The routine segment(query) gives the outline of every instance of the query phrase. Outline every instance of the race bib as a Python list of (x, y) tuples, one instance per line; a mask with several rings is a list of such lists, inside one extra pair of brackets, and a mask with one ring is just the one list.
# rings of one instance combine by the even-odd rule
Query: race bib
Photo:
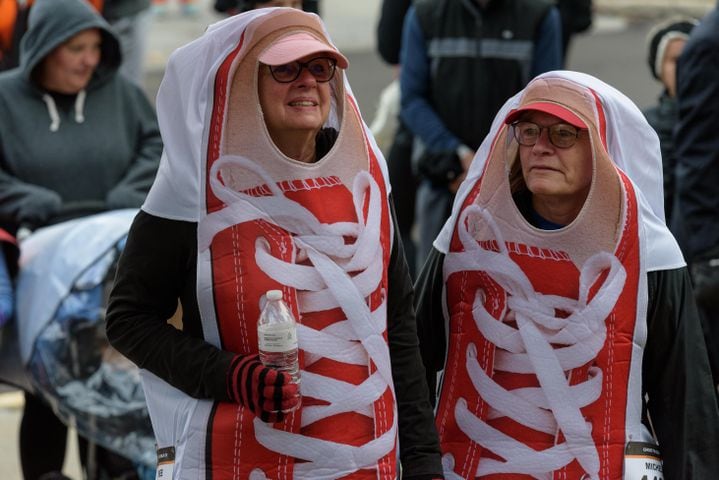
[(162, 448), (157, 451), (158, 458), (156, 476), (156, 480), (172, 480), (175, 460), (175, 447), (165, 447), (167, 448)]
[(625, 452), (624, 480), (664, 480), (663, 476), (661, 455), (657, 445), (651, 443), (635, 442), (629, 442), (626, 447)]

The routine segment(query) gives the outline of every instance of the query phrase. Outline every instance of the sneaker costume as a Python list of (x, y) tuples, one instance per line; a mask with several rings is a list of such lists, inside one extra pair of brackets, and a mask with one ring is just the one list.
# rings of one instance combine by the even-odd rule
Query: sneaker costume
[[(664, 462), (664, 478), (710, 478), (719, 463), (719, 416), (709, 373), (709, 367), (686, 267), (676, 242), (664, 224), (660, 152), (658, 139), (637, 108), (617, 90), (588, 75), (571, 72), (551, 72), (538, 77), (504, 105), (482, 145), (457, 196), (450, 219), (434, 244), (435, 248), (418, 281), (418, 334), (430, 385), (437, 384), (436, 423), (442, 448), (445, 479), (492, 478), (612, 479), (633, 478), (627, 446), (639, 442), (658, 443)], [(507, 176), (513, 161), (518, 161), (518, 147), (505, 120), (512, 110), (541, 101), (563, 105), (587, 124), (593, 152), (593, 176), (589, 194), (579, 214), (570, 224), (552, 231), (535, 227), (522, 214), (523, 207)], [(651, 436), (648, 414), (656, 436)]]
[[(360, 115), (345, 75), (338, 69), (331, 82), (332, 106), (327, 124), (317, 136), (317, 162), (303, 163), (288, 158), (273, 144), (264, 121), (257, 94), (258, 59), (278, 38), (304, 31), (333, 49), (318, 16), (288, 8), (254, 10), (211, 25), (202, 37), (172, 54), (158, 97), (158, 112), (165, 148), (158, 177), (131, 230), (110, 301), (106, 330), (111, 343), (143, 369), (145, 391), (159, 449), (174, 448), (173, 479), (396, 478), (400, 459), (404, 478), (440, 478), (440, 458), (414, 325), (411, 284), (395, 228), (384, 161)], [(279, 289), (298, 320), (302, 406), (279, 423), (265, 423), (233, 395), (232, 370), (237, 358), (257, 353), (256, 325), (262, 296), (269, 289)], [(182, 332), (167, 324), (179, 297), (183, 312)]]

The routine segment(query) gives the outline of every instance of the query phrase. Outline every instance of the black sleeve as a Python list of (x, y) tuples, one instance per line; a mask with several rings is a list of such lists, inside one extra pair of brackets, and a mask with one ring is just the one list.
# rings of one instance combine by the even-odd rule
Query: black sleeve
[(402, 33), (402, 29), (405, 15), (411, 4), (411, 0), (383, 0), (381, 10), (379, 21), (377, 28), (377, 41), (378, 51), (383, 60), (391, 65), (398, 65), (400, 62), (400, 53)]
[(707, 354), (697, 310), (694, 300), (687, 268), (673, 270), (652, 272), (648, 276), (650, 302), (648, 312), (648, 335), (643, 360), (643, 386), (648, 398), (647, 405), (663, 458), (664, 478), (674, 480), (696, 480), (714, 478), (719, 470), (719, 417), (716, 394), (712, 382)]
[(434, 413), (429, 401), (429, 394), (418, 349), (418, 343), (413, 306), (413, 288), (402, 246), (393, 206), (391, 206), (394, 236), (388, 274), (388, 333), (393, 380), (397, 399), (400, 456), (403, 472), (402, 478), (417, 480), (443, 478), (441, 464), (439, 442), (434, 424)]
[(427, 382), (430, 387), (430, 398), (432, 405), (436, 407), (437, 373), (443, 369), (446, 341), (442, 296), (443, 294), (444, 282), (442, 274), (444, 255), (433, 248), (430, 253), (415, 283), (415, 307), (417, 318), (417, 328), (421, 355), (427, 378)]
[[(199, 321), (195, 294), (196, 250), (196, 223), (170, 220), (153, 216), (141, 211), (132, 224), (124, 251), (120, 259), (115, 282), (110, 295), (106, 321), (107, 335), (111, 345), (141, 368), (146, 369), (192, 397), (228, 401), (227, 374), (233, 354), (219, 349), (203, 340), (198, 325)], [(166, 322), (176, 310), (179, 298), (183, 299), (183, 332)]]

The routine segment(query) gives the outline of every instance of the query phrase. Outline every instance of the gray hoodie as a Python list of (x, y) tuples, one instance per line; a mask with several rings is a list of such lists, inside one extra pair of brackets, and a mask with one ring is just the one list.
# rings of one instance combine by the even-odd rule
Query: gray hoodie
[[(89, 213), (111, 209), (140, 206), (154, 178), (159, 162), (162, 146), (154, 110), (141, 90), (117, 73), (121, 60), (119, 44), (107, 23), (84, 0), (37, 0), (31, 11), (28, 30), (20, 44), (20, 67), (0, 74), (0, 201), (0, 222), (35, 227)], [(102, 36), (101, 60), (87, 87), (76, 95), (66, 95), (45, 91), (35, 80), (34, 73), (45, 57), (57, 47), (79, 33), (90, 28), (98, 28)]]

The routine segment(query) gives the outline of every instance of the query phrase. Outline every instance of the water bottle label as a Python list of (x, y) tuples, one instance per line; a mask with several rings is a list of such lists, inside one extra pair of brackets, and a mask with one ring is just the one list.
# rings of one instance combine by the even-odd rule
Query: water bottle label
[(258, 327), (258, 346), (261, 351), (270, 352), (286, 352), (298, 348), (296, 329), (293, 325), (262, 325)]

